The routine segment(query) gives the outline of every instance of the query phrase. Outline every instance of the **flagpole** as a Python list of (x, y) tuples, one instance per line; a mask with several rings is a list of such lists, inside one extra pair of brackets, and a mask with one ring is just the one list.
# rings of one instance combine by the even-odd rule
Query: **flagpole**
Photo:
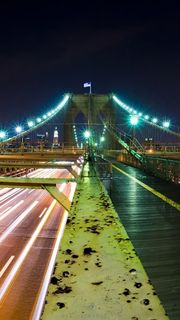
[(91, 82), (90, 85), (90, 89), (89, 93), (91, 94), (92, 93), (91, 86)]

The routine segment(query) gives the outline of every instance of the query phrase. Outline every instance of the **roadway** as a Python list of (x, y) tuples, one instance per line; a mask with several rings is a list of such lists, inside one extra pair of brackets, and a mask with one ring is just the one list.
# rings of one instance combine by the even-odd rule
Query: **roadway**
[[(68, 213), (45, 191), (26, 189), (6, 189), (0, 189), (0, 319), (13, 320), (37, 319), (41, 311), (44, 301), (47, 288), (53, 268), (56, 255), (66, 222)], [(65, 169), (39, 169), (28, 174), (29, 177), (41, 177), (68, 178), (72, 175)], [(62, 191), (72, 200), (75, 188), (75, 183), (60, 184), (58, 188)]]

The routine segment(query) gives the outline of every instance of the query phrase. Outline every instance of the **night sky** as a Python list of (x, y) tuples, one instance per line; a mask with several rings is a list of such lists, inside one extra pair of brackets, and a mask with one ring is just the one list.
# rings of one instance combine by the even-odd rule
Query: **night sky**
[(138, 1), (108, 1), (108, 4), (97, 0), (96, 3), (92, 1), (74, 2), (64, 1), (49, 1), (39, 2), (27, 1), (1, 2), (0, 9), (0, 126), (6, 126), (24, 120), (33, 115), (37, 116), (47, 111), (49, 107), (53, 107), (65, 92), (82, 93), (89, 92), (83, 88), (83, 82), (91, 81), (93, 93), (107, 93), (114, 92), (125, 102), (152, 115), (170, 118), (173, 123), (180, 125), (180, 7), (177, 1), (146, 1), (142, 3)]

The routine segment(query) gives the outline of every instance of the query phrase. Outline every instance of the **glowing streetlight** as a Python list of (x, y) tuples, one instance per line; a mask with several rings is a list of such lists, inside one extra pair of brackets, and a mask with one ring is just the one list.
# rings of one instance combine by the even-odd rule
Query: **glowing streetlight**
[(104, 142), (105, 141), (105, 137), (103, 135), (100, 139), (101, 142)]
[(35, 120), (39, 123), (41, 122), (41, 118), (39, 117)]
[(133, 115), (130, 116), (130, 123), (133, 127), (132, 138), (133, 142), (135, 138), (135, 128), (137, 125), (139, 121), (138, 115), (133, 114)]
[(137, 125), (139, 120), (137, 115), (131, 115), (130, 117), (130, 121), (131, 125), (136, 126)]
[(17, 126), (15, 129), (16, 133), (21, 133), (22, 131), (22, 127), (21, 126)]
[(163, 124), (164, 129), (165, 128), (169, 128), (170, 124), (170, 121), (164, 121)]
[(89, 130), (87, 130), (84, 132), (84, 136), (86, 139), (90, 138), (91, 134)]
[(28, 121), (28, 125), (29, 127), (33, 127), (34, 126), (34, 122), (32, 121)]
[(152, 121), (153, 123), (157, 123), (158, 119), (157, 118), (153, 118)]
[(4, 139), (6, 136), (6, 132), (4, 131), (0, 131), (0, 139)]

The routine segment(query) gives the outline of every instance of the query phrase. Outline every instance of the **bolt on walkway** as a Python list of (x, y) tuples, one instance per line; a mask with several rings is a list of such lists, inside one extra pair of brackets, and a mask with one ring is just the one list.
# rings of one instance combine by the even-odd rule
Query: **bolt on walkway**
[(87, 163), (84, 168), (82, 178), (78, 185), (74, 198), (65, 230), (56, 261), (55, 267), (48, 290), (42, 320), (73, 319), (124, 320), (163, 320), (168, 318), (164, 309), (141, 263), (131, 242), (112, 205), (111, 201), (99, 179), (95, 176), (93, 168)]

